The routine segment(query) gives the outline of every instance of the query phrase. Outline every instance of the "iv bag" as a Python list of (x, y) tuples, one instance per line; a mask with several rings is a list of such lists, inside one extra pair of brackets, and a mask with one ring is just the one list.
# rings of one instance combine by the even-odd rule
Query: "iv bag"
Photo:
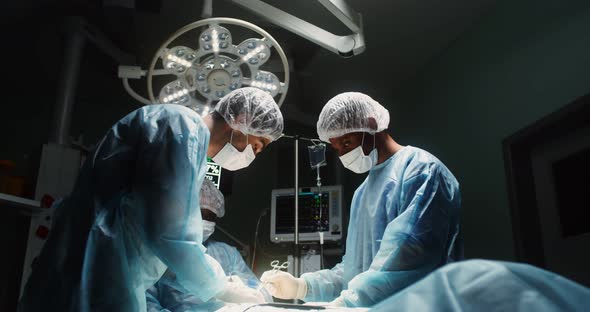
[(322, 143), (318, 143), (320, 144), (312, 145), (308, 146), (309, 155), (310, 163), (311, 168), (314, 169), (324, 166), (327, 164), (325, 155), (326, 145)]

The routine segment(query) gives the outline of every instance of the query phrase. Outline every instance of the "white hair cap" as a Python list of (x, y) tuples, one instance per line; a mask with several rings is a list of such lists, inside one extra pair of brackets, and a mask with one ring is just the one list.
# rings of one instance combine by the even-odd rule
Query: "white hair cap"
[(267, 138), (274, 141), (282, 135), (284, 126), (282, 114), (279, 107), (270, 94), (257, 88), (251, 87), (245, 87), (233, 91), (222, 98), (217, 104), (215, 109), (224, 119), (232, 129), (238, 130), (244, 134), (254, 135)]
[[(373, 133), (380, 132), (388, 128), (390, 118), (389, 113), (383, 106), (369, 96), (362, 93), (354, 92), (346, 92), (338, 95), (329, 100), (323, 108), (320, 114), (317, 124), (317, 132), (319, 137), (322, 141), (329, 142), (329, 139), (339, 137), (346, 134), (354, 132), (364, 132)], [(370, 122), (372, 118), (376, 122)]]
[(224, 201), (224, 196), (210, 180), (204, 179), (200, 192), (200, 209), (207, 209), (215, 213), (218, 218), (222, 218), (225, 214)]

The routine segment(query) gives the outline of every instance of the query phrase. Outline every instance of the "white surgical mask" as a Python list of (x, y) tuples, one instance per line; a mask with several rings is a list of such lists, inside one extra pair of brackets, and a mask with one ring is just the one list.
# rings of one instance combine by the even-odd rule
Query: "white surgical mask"
[(216, 223), (214, 222), (209, 221), (205, 220), (202, 220), (203, 224), (203, 240), (201, 241), (205, 242), (214, 232)]
[(255, 155), (251, 144), (248, 144), (246, 148), (241, 152), (236, 149), (231, 143), (233, 136), (233, 130), (230, 138), (230, 142), (226, 143), (224, 147), (212, 158), (214, 162), (218, 164), (224, 168), (231, 171), (235, 171), (249, 166), (251, 162), (255, 159)]
[(363, 138), (361, 144), (356, 148), (339, 157), (344, 166), (348, 169), (358, 174), (367, 172), (377, 163), (378, 157), (377, 150), (375, 147), (375, 137), (373, 136), (374, 142), (372, 151), (370, 152), (368, 156), (364, 154), (362, 147), (364, 142), (364, 133)]

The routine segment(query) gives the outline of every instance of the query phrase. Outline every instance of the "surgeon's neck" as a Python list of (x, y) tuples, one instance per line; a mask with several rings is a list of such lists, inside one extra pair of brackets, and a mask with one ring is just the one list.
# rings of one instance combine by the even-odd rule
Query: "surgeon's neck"
[(222, 119), (218, 119), (214, 118), (212, 114), (210, 114), (203, 117), (204, 124), (206, 124), (210, 132), (210, 138), (208, 147), (207, 152), (207, 157), (213, 158), (225, 145), (228, 142), (231, 135), (232, 128)]
[(387, 131), (383, 131), (375, 134), (375, 139), (378, 155), (378, 160), (377, 164), (381, 164), (403, 148), (403, 146), (399, 144), (391, 137)]

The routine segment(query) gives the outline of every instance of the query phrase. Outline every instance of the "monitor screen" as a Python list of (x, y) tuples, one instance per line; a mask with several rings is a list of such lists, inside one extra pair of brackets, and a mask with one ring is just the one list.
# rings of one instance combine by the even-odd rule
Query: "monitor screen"
[[(321, 192), (313, 191), (316, 188), (310, 187), (303, 187), (299, 189), (298, 204), (298, 219), (299, 241), (320, 241), (320, 236), (329, 241), (339, 241), (342, 237), (342, 219), (341, 221), (342, 198), (341, 194), (342, 188), (339, 184), (334, 186), (321, 186)], [(276, 189), (272, 191), (271, 212), (271, 222), (270, 227), (271, 241), (275, 243), (286, 242), (293, 242), (295, 235), (295, 198), (293, 189)]]
[[(307, 192), (299, 194), (299, 229), (300, 233), (310, 233), (322, 231), (326, 231), (330, 228), (329, 223), (329, 203), (330, 197), (329, 192), (322, 192), (321, 194), (316, 192)], [(281, 195), (276, 197), (276, 220), (275, 228), (276, 234), (286, 234), (294, 232), (294, 224), (295, 220), (294, 209), (294, 195)]]

